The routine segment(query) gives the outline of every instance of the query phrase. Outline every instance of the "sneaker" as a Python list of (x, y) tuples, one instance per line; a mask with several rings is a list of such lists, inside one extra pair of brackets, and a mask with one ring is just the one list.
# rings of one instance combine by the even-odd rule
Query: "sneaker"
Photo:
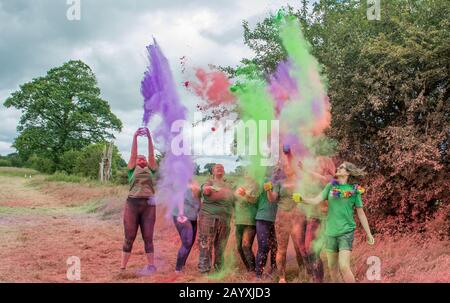
[(147, 265), (142, 269), (137, 271), (136, 274), (139, 276), (149, 276), (156, 272), (157, 269), (156, 268), (154, 265)]

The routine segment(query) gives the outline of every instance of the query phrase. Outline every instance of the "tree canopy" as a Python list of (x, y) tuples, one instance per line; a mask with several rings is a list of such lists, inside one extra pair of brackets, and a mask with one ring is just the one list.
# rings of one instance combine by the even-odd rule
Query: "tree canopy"
[[(297, 10), (287, 6), (284, 10), (298, 18), (311, 48), (311, 53), (318, 59), (326, 79), (331, 104), (332, 124), (326, 135), (338, 141), (337, 152), (338, 159), (351, 161), (367, 168), (369, 174), (366, 181), (369, 188), (367, 195), (369, 214), (376, 219), (376, 229), (399, 230), (416, 227), (413, 223), (422, 224), (439, 209), (448, 205), (449, 199), (448, 169), (449, 165), (448, 141), (450, 136), (449, 71), (450, 36), (449, 31), (449, 6), (446, 0), (417, 0), (381, 1), (381, 21), (371, 21), (366, 18), (367, 5), (366, 1), (346, 0), (321, 0), (317, 2), (302, 1), (303, 9)], [(278, 38), (277, 28), (274, 23), (274, 15), (270, 15), (251, 29), (247, 22), (243, 23), (245, 44), (256, 53), (253, 58), (244, 58), (238, 68), (224, 68), (233, 76), (237, 69), (244, 69), (249, 65), (257, 66), (262, 75), (266, 75), (274, 70), (279, 62), (286, 59), (286, 53)], [(312, 5), (313, 9), (308, 12), (307, 5)]]
[(108, 102), (101, 98), (95, 75), (89, 66), (81, 61), (69, 61), (61, 66), (49, 70), (45, 76), (36, 78), (31, 81), (20, 86), (19, 90), (13, 93), (3, 104), (7, 107), (12, 107), (23, 111), (17, 128), (19, 135), (15, 140), (13, 145), (21, 157), (26, 160), (33, 155), (51, 160), (58, 166), (61, 156), (67, 151), (81, 149), (93, 143), (114, 139), (113, 132), (122, 130), (122, 122), (112, 113)]

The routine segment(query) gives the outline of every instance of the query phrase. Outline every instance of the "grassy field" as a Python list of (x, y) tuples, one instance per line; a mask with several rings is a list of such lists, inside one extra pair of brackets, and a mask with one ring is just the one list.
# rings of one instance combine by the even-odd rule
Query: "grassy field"
[[(136, 240), (128, 270), (124, 273), (119, 271), (120, 257), (123, 238), (122, 219), (122, 212), (128, 189), (125, 185), (121, 186), (105, 184), (87, 180), (71, 182), (67, 179), (39, 174), (31, 170), (11, 168), (0, 168), (0, 180), (2, 187), (0, 194), (0, 282), (68, 282), (66, 275), (67, 269), (66, 259), (70, 256), (77, 256), (81, 259), (82, 273), (81, 282), (253, 282), (254, 276), (245, 272), (237, 253), (235, 246), (234, 229), (231, 234), (226, 251), (227, 271), (206, 276), (197, 273), (198, 249), (195, 245), (187, 264), (186, 271), (182, 274), (174, 274), (174, 266), (180, 241), (170, 217), (166, 216), (163, 204), (158, 207), (154, 238), (156, 264), (159, 270), (154, 276), (141, 278), (133, 273), (145, 263), (143, 244), (139, 234)], [(450, 282), (448, 270), (450, 262), (449, 252), (450, 246), (448, 242), (416, 235), (402, 235), (397, 238), (377, 236), (377, 242), (374, 247), (366, 245), (363, 239), (358, 235), (355, 240), (352, 264), (358, 281), (371, 282), (366, 278), (367, 261), (370, 256), (378, 256), (381, 261), (381, 282)], [(309, 282), (302, 267), (299, 271), (296, 264), (291, 243), (288, 252), (288, 282)]]

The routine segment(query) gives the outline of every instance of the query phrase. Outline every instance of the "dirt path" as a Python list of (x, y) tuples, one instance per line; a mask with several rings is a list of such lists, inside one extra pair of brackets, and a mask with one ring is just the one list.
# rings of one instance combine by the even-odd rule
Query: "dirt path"
[[(43, 186), (32, 186), (35, 181), (19, 177), (0, 176), (0, 182), (5, 185), (0, 192), (0, 272), (0, 281), (9, 282), (67, 282), (66, 272), (68, 268), (66, 261), (69, 256), (78, 256), (81, 261), (81, 282), (121, 282), (149, 282), (204, 281), (208, 280), (197, 273), (194, 260), (198, 257), (198, 252), (194, 248), (186, 273), (182, 276), (173, 273), (178, 237), (172, 225), (159, 212), (154, 240), (157, 251), (155, 255), (159, 273), (149, 278), (139, 278), (133, 273), (145, 263), (145, 257), (142, 241), (138, 235), (127, 272), (123, 274), (118, 272), (122, 242), (122, 227), (120, 219), (121, 199), (124, 195), (124, 191), (110, 188), (98, 189), (83, 185), (50, 183)], [(90, 213), (91, 205), (101, 198), (102, 204), (107, 206), (102, 212)], [(113, 215), (104, 219), (109, 210), (113, 210)]]
[[(238, 282), (250, 282), (254, 277), (245, 273), (236, 257), (233, 230), (228, 245), (228, 257), (235, 260), (237, 265), (219, 279), (200, 275), (196, 269), (198, 250), (195, 245), (187, 263), (186, 272), (182, 275), (178, 275), (173, 272), (179, 240), (171, 221), (165, 218), (162, 209), (158, 209), (154, 240), (156, 264), (159, 272), (151, 277), (139, 278), (133, 273), (145, 263), (145, 256), (142, 241), (138, 235), (128, 269), (125, 274), (118, 272), (122, 242), (121, 210), (126, 193), (126, 187), (102, 187), (90, 185), (53, 182), (0, 175), (0, 250), (0, 282), (69, 282), (66, 275), (68, 267), (66, 263), (68, 256), (78, 256), (81, 261), (81, 282), (215, 282), (219, 281)], [(389, 249), (379, 241), (377, 246), (371, 249), (362, 243), (356, 246), (354, 252), (354, 268), (358, 280), (366, 282), (367, 258), (372, 255), (379, 256), (386, 262), (382, 269), (383, 281), (450, 281), (446, 268), (450, 268), (449, 246), (448, 242), (433, 242), (434, 247), (426, 243), (390, 242)], [(288, 280), (296, 282), (304, 282), (297, 277), (297, 270), (291, 249), (288, 258)]]

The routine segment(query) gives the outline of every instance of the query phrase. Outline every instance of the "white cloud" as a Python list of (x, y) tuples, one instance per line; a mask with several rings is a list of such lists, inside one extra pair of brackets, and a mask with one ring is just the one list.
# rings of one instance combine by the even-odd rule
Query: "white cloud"
[[(176, 82), (180, 84), (179, 96), (188, 108), (192, 117), (197, 99), (185, 90), (181, 85), (186, 76), (181, 73), (180, 57), (186, 56), (188, 60), (188, 67), (205, 67), (209, 64), (222, 65), (237, 65), (242, 58), (251, 56), (251, 51), (243, 44), (241, 20), (262, 20), (267, 13), (289, 3), (295, 7), (298, 1), (265, 0), (191, 1), (186, 4), (180, 1), (139, 1), (135, 0), (128, 2), (94, 1), (83, 3), (81, 23), (69, 22), (65, 19), (65, 3), (57, 3), (47, 0), (18, 1), (13, 4), (0, 2), (0, 15), (4, 21), (0, 27), (2, 38), (0, 42), (0, 65), (6, 66), (10, 71), (0, 76), (0, 96), (3, 100), (23, 82), (30, 81), (32, 77), (43, 75), (49, 69), (71, 59), (81, 59), (91, 66), (97, 76), (102, 95), (111, 105), (112, 111), (123, 121), (123, 131), (116, 135), (116, 142), (124, 159), (128, 160), (132, 136), (136, 128), (140, 126), (142, 115), (142, 99), (140, 95), (140, 82), (147, 65), (146, 46), (155, 37), (169, 60)], [(16, 125), (19, 117), (19, 113), (0, 107), (0, 131), (1, 149), (7, 151), (14, 137)]]
[(11, 143), (10, 142), (6, 142), (0, 141), (0, 155), (6, 155), (15, 152), (15, 150), (11, 147)]

